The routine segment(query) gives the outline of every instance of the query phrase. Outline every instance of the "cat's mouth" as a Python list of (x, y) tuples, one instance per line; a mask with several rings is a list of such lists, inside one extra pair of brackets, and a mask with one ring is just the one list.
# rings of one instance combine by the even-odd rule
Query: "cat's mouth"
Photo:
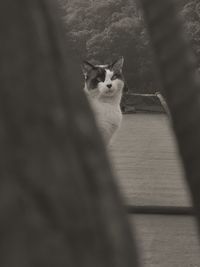
[(114, 89), (110, 88), (111, 89), (108, 89), (104, 92), (108, 95), (112, 95), (115, 91)]

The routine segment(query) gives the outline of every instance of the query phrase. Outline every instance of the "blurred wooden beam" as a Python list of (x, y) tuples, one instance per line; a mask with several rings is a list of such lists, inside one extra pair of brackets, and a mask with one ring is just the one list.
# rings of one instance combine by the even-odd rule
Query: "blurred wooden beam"
[(82, 91), (82, 84), (78, 61), (71, 53), (70, 44), (66, 42), (59, 18), (59, 13), (55, 1), (23, 0), (1, 0), (0, 5), (0, 145), (0, 178), (0, 228), (1, 232), (0, 247), (1, 252), (0, 266), (4, 267), (51, 266), (90, 267), (129, 267), (137, 266), (137, 257), (134, 243), (120, 195), (114, 181), (104, 146), (95, 125), (93, 117), (88, 104)]
[(184, 36), (181, 22), (177, 15), (177, 9), (173, 0), (167, 0), (163, 1), (157, 0), (141, 0), (152, 44), (155, 52), (155, 56), (162, 81), (166, 98), (170, 111), (173, 127), (176, 135), (180, 153), (183, 160), (187, 182), (190, 189), (199, 225), (200, 227), (200, 140), (200, 84), (196, 74), (196, 66), (194, 56)]

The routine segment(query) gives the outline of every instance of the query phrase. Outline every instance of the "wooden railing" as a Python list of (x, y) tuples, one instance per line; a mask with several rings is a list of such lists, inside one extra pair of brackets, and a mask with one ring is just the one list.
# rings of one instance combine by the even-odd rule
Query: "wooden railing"
[(168, 116), (170, 116), (170, 112), (166, 101), (162, 94), (159, 92), (157, 92), (153, 94), (149, 94), (133, 93), (129, 92), (127, 97), (129, 96), (133, 96), (134, 98), (134, 96), (138, 97), (136, 96), (151, 98), (151, 97), (155, 97), (159, 99), (161, 105)]

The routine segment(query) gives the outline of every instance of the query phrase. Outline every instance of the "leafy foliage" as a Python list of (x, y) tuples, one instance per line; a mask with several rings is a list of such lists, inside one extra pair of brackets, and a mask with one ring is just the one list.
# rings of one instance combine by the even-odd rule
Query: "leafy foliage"
[(200, 67), (200, 4), (199, 0), (192, 0), (185, 4), (182, 10), (181, 15), (183, 16), (185, 23), (185, 29), (186, 33), (190, 40), (197, 59), (198, 67)]
[[(145, 25), (141, 13), (136, 1), (128, 0), (60, 0), (65, 11), (65, 15), (64, 19), (66, 27), (67, 36), (71, 41), (73, 49), (78, 53), (81, 59), (87, 59), (95, 63), (107, 63), (119, 56), (123, 55), (125, 59), (125, 66), (124, 71), (127, 82), (131, 90), (137, 92), (154, 92), (159, 90), (159, 83), (155, 73), (152, 54), (147, 33), (146, 34)], [(182, 1), (181, 14), (185, 21), (185, 30), (192, 43), (192, 46), (197, 56), (199, 66), (200, 64), (200, 7), (199, 0)]]

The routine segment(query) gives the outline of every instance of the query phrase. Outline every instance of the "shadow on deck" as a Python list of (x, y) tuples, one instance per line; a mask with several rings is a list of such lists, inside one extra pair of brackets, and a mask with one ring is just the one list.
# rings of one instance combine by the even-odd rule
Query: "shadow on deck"
[[(186, 209), (190, 210), (191, 204), (190, 197), (187, 190), (184, 179), (184, 175), (174, 139), (166, 114), (133, 114), (131, 115), (124, 115), (122, 126), (113, 142), (110, 149), (113, 160), (113, 165), (118, 177), (118, 182), (127, 205), (135, 205), (142, 207), (154, 206), (160, 209), (168, 207)], [(143, 266), (162, 267), (169, 267), (176, 266), (187, 267), (191, 266), (195, 267), (200, 266), (199, 246), (196, 226), (194, 218), (189, 212), (187, 215), (181, 214), (182, 215), (159, 214), (155, 215), (149, 214), (144, 214), (130, 215), (130, 223), (134, 221), (143, 264)]]

